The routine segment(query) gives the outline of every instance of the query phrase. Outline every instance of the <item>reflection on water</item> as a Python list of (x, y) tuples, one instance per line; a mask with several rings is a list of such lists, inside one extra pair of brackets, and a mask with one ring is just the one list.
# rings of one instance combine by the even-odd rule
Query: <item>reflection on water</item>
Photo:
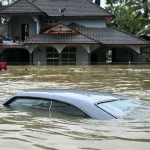
[[(91, 119), (72, 118), (68, 117), (61, 117), (45, 116), (35, 115), (31, 112), (13, 110), (4, 107), (0, 104), (0, 147), (7, 150), (24, 150), (28, 149), (37, 150), (55, 150), (59, 149), (66, 150), (76, 150), (80, 149), (95, 150), (142, 150), (140, 149), (149, 150), (150, 144), (150, 77), (150, 66), (130, 66), (130, 68), (127, 66), (111, 66), (86, 66), (83, 71), (83, 67), (69, 66), (55, 66), (42, 67), (38, 73), (36, 66), (9, 67), (7, 72), (0, 72), (0, 98), (2, 102), (9, 96), (17, 92), (33, 89), (52, 88), (62, 88), (85, 89), (116, 93), (122, 95), (132, 97), (136, 99), (141, 99), (143, 103), (132, 115), (132, 117), (121, 120), (112, 120), (106, 121)], [(135, 115), (137, 119), (130, 119)]]

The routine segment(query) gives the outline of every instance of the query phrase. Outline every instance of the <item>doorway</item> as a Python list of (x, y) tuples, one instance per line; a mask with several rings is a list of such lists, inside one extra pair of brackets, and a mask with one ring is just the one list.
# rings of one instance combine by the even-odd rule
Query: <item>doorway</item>
[(91, 63), (91, 65), (97, 65), (98, 63), (97, 54), (95, 53), (91, 53), (91, 59), (90, 57)]
[(29, 38), (29, 24), (21, 24), (21, 41), (24, 41), (28, 36)]
[(29, 63), (29, 53), (26, 49), (16, 48), (9, 48), (4, 50), (3, 49), (2, 55), (2, 57), (1, 55), (3, 61), (6, 61), (8, 65), (28, 65)]

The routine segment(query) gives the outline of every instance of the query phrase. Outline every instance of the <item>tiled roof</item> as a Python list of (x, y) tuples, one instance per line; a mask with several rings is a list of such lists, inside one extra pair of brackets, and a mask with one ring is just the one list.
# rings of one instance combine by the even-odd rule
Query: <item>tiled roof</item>
[(54, 34), (46, 35), (42, 34), (29, 38), (24, 42), (26, 43), (30, 43), (34, 44), (39, 43), (47, 43), (45, 44), (54, 43), (88, 43), (86, 44), (93, 43), (100, 43), (104, 45), (150, 45), (150, 42), (147, 41), (143, 39), (133, 35), (119, 30), (114, 28), (89, 28), (73, 23), (69, 25), (68, 26), (68, 27), (78, 32), (78, 34)]
[(0, 27), (0, 37), (2, 38), (6, 38), (8, 35), (8, 25), (6, 24), (1, 24)]
[(37, 35), (33, 37), (29, 38), (25, 40), (25, 43), (36, 44), (55, 44), (53, 43), (59, 44), (68, 43), (66, 44), (72, 43), (76, 44), (89, 43), (99, 43), (97, 42), (96, 41), (92, 39), (87, 37), (80, 34), (47, 34), (49, 35), (45, 34), (40, 34), (42, 35)]
[(34, 4), (40, 8), (42, 10), (47, 13), (48, 16), (61, 16), (61, 14), (59, 10), (60, 9), (66, 8), (66, 10), (64, 12), (64, 16), (112, 16), (112, 14), (108, 12), (99, 6), (95, 4), (88, 0), (37, 0), (32, 3)]
[(65, 8), (64, 15), (65, 16), (96, 16), (100, 17), (105, 16), (110, 16), (112, 17), (113, 15), (96, 4), (92, 3), (90, 0), (34, 0), (33, 2), (29, 2), (29, 0), (18, 0), (18, 1), (11, 5), (2, 9), (0, 12), (0, 14), (13, 13), (37, 13), (41, 12), (45, 13), (49, 16), (62, 16), (63, 12), (61, 15), (60, 9), (61, 10)]
[(103, 44), (108, 45), (150, 45), (150, 43), (147, 41), (143, 39), (128, 33), (127, 33), (115, 28), (87, 28), (83, 26), (73, 23), (69, 25), (69, 27), (81, 33), (86, 36), (90, 37), (98, 41)]
[(13, 14), (28, 13), (26, 14), (31, 13), (43, 13), (43, 11), (42, 11), (37, 7), (32, 4), (34, 3), (32, 3), (27, 0), (18, 0), (18, 1), (13, 3), (10, 5), (5, 7), (0, 10), (0, 14)]

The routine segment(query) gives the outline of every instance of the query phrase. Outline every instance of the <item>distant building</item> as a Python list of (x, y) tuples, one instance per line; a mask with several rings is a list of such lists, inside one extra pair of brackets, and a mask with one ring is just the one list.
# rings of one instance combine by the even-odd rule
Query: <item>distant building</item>
[(105, 10), (98, 5), (93, 3), (89, 0), (57, 0), (53, 1), (49, 0), (18, 0), (18, 1), (0, 10), (0, 16), (5, 17), (5, 24), (0, 25), (0, 40), (4, 42), (0, 44), (0, 61), (5, 61), (9, 64), (36, 64), (40, 60), (42, 64), (51, 65), (57, 65), (61, 64), (65, 65), (92, 64), (98, 64), (110, 62), (130, 62), (128, 61), (137, 62), (141, 61), (145, 62), (147, 56), (141, 54), (141, 49), (150, 45), (148, 41), (115, 28), (106, 28), (106, 24), (110, 23), (114, 17), (114, 15)]

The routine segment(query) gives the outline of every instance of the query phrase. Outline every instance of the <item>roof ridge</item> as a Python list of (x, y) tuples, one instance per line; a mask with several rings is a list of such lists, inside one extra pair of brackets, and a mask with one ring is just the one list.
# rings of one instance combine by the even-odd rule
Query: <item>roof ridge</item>
[(32, 5), (39, 10), (46, 14), (45, 12), (38, 7), (33, 4), (33, 3), (28, 0), (25, 0)]
[[(101, 42), (96, 39), (92, 37), (88, 37), (90, 36), (84, 34), (79, 31), (75, 31), (77, 32), (84, 36), (97, 42), (101, 44), (103, 43)], [(75, 24), (84, 28), (88, 28), (87, 27), (80, 25), (76, 23), (73, 22), (68, 25), (66, 26), (69, 26), (71, 24)], [(75, 30), (74, 28), (73, 30)], [(72, 28), (71, 27), (71, 29), (72, 29)]]
[(80, 34), (92, 40), (94, 40), (94, 41), (99, 43), (102, 44), (102, 42), (98, 41), (98, 40), (92, 37), (90, 37), (80, 32)]
[(111, 28), (114, 29), (124, 33), (128, 35), (132, 36), (141, 40), (148, 43), (149, 45), (150, 43), (149, 41), (135, 35), (125, 31), (119, 29), (114, 27)]

